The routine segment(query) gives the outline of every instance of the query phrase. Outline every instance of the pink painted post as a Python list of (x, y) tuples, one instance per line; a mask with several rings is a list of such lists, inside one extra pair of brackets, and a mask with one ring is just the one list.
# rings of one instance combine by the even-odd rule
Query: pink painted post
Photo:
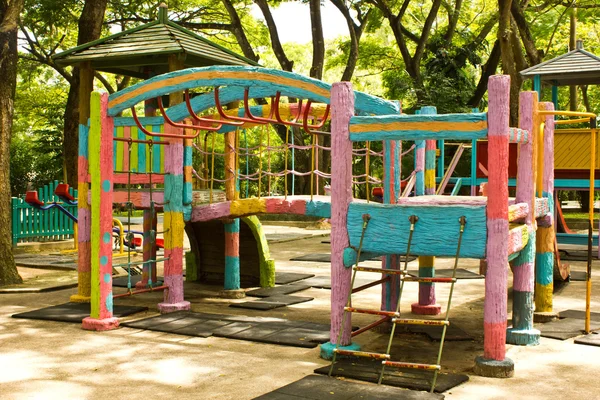
[(536, 145), (539, 135), (539, 128), (537, 118), (538, 103), (536, 91), (520, 93), (520, 128), (530, 132), (532, 141), (521, 144), (519, 150), (516, 195), (516, 203), (528, 203), (529, 209), (525, 221), (529, 234), (528, 244), (510, 264), (513, 271), (513, 315), (512, 319), (513, 325), (507, 332), (507, 344), (532, 345), (539, 343), (540, 331), (533, 328), (535, 264), (536, 233), (535, 218), (535, 188), (537, 165), (537, 152)]
[[(183, 279), (183, 244), (184, 226), (183, 203), (184, 184), (183, 169), (183, 139), (169, 139), (170, 144), (164, 148), (165, 168), (165, 175), (164, 236), (164, 253), (166, 260), (164, 264), (164, 284), (168, 286), (168, 291), (165, 290), (164, 301), (158, 304), (159, 312), (164, 313), (190, 309), (190, 302), (184, 300)], [(165, 124), (165, 133), (183, 135), (183, 129)]]
[(108, 94), (93, 92), (91, 96), (90, 118), (91, 122), (90, 133), (90, 169), (92, 174), (91, 213), (92, 217), (91, 232), (91, 308), (90, 317), (85, 318), (82, 322), (82, 328), (89, 330), (109, 330), (118, 327), (120, 321), (113, 316), (112, 279), (112, 218), (113, 164), (113, 119), (107, 115), (108, 103)]
[[(345, 248), (349, 247), (349, 238), (347, 228), (347, 216), (349, 205), (352, 200), (352, 171), (351, 167), (352, 155), (352, 143), (349, 139), (349, 122), (354, 113), (354, 93), (350, 82), (340, 82), (332, 84), (331, 97), (331, 148), (332, 170), (331, 206), (331, 319), (330, 342), (321, 345), (321, 357), (328, 359), (333, 358), (333, 351), (336, 346), (342, 323), (343, 309), (346, 304), (351, 288), (351, 281), (352, 269), (343, 267), (343, 253)], [(351, 345), (351, 316), (348, 312), (343, 329), (343, 333), (339, 345), (346, 346)]]
[(484, 317), (484, 355), (476, 358), (475, 363), (475, 373), (483, 376), (498, 377), (510, 377), (514, 372), (514, 363), (505, 356), (507, 309), (507, 283), (508, 245), (507, 241), (509, 229), (508, 218), (508, 155), (509, 133), (510, 97), (510, 77), (506, 75), (496, 75), (489, 78), (488, 85), (489, 109), (488, 113), (489, 169), (487, 215), (487, 270), (485, 284)]

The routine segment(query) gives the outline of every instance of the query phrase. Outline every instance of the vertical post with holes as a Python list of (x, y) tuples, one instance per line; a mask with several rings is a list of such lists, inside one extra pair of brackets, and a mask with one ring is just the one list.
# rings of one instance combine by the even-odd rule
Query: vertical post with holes
[(90, 137), (89, 148), (90, 152), (91, 190), (91, 233), (90, 237), (91, 253), (91, 267), (90, 302), (91, 308), (90, 317), (85, 318), (82, 322), (82, 328), (89, 330), (109, 330), (118, 327), (120, 321), (113, 316), (112, 277), (112, 220), (113, 164), (113, 119), (107, 115), (108, 103), (108, 93), (93, 92), (91, 96), (90, 119)]

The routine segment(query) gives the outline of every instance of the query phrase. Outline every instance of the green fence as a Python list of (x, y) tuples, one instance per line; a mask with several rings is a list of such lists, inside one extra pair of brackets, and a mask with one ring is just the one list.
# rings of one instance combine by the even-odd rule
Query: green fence
[[(12, 198), (12, 243), (14, 247), (21, 242), (37, 242), (63, 240), (73, 238), (74, 229), (72, 220), (64, 213), (59, 209), (55, 207), (45, 211), (36, 209), (25, 202), (24, 198)], [(55, 202), (60, 204), (72, 214), (77, 216), (77, 206), (63, 203), (54, 193), (55, 189), (59, 182), (55, 181), (37, 190), (39, 200), (47, 204)], [(77, 191), (70, 188), (69, 193), (77, 199)]]

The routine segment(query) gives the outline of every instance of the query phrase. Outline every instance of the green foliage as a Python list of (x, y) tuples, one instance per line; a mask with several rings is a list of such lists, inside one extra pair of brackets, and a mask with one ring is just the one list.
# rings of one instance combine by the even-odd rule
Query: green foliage
[(56, 179), (61, 179), (62, 173), (62, 145), (63, 117), (68, 89), (51, 69), (21, 59), (19, 70), (15, 103), (15, 115), (11, 145), (11, 190), (13, 197), (23, 193), (29, 188), (36, 188)]

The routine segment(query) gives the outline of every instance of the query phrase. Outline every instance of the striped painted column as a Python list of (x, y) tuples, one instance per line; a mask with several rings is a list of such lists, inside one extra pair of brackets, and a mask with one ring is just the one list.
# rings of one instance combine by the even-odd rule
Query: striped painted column
[[(240, 263), (239, 242), (240, 220), (237, 218), (224, 223), (225, 232), (225, 259), (224, 282), (224, 290), (229, 291), (240, 291)], [(226, 200), (233, 201), (237, 199), (236, 192), (235, 170), (236, 164), (236, 152), (235, 154), (236, 134), (235, 130), (225, 133), (225, 184)]]
[[(164, 187), (165, 198), (163, 231), (164, 229), (164, 255), (167, 260), (164, 263), (164, 283), (168, 288), (164, 295), (164, 301), (158, 304), (158, 308), (161, 313), (166, 313), (190, 309), (190, 303), (184, 300), (183, 281), (183, 247), (184, 225), (184, 181), (183, 170), (184, 148), (182, 139), (169, 138), (164, 150), (165, 168)], [(164, 129), (166, 133), (182, 135), (184, 130), (170, 125), (165, 125)]]
[[(543, 218), (538, 221), (538, 228), (536, 239), (535, 296), (535, 313), (534, 318), (544, 320), (557, 316), (553, 311), (553, 304), (552, 300), (553, 286), (554, 252), (555, 234), (552, 215), (550, 218)], [(554, 124), (552, 115), (549, 115), (544, 118), (545, 126), (544, 132), (543, 183), (543, 196), (547, 199), (550, 211), (553, 213), (554, 207)], [(545, 110), (554, 110), (554, 104), (550, 102), (540, 103), (540, 109)]]
[[(156, 238), (157, 226), (157, 220), (156, 213), (151, 210), (143, 210), (143, 262), (156, 259), (157, 248), (155, 242), (152, 238), (154, 231), (154, 239)], [(136, 283), (136, 289), (141, 289), (146, 287), (150, 284), (154, 287), (157, 283), (156, 263), (145, 263), (142, 268), (142, 277), (140, 281)], [(153, 98), (144, 101), (144, 111), (145, 117), (152, 117), (156, 116), (157, 100)], [(146, 157), (145, 147), (140, 154)], [(156, 153), (153, 156), (153, 162), (159, 154)], [(155, 146), (153, 151), (159, 150), (159, 146)], [(153, 164), (148, 167), (154, 172)], [(148, 74), (150, 78), (154, 74)]]
[[(396, 204), (398, 198), (401, 194), (401, 163), (402, 141), (383, 141), (384, 159), (384, 177), (383, 181), (384, 191), (383, 202), (386, 204)], [(400, 280), (398, 275), (389, 275), (389, 280), (382, 285), (382, 297), (381, 310), (391, 311), (395, 310), (398, 297)], [(396, 255), (386, 255), (382, 261), (382, 268), (387, 269), (400, 269), (400, 258)], [(401, 104), (398, 100), (398, 113), (401, 114)]]
[(91, 217), (92, 215), (90, 242), (91, 248), (91, 287), (90, 304), (91, 308), (90, 317), (85, 318), (82, 322), (82, 328), (89, 330), (109, 330), (118, 327), (120, 321), (113, 316), (112, 279), (112, 202), (113, 180), (113, 119), (107, 116), (108, 93), (93, 92), (91, 96), (90, 113), (89, 160), (89, 166), (91, 174)]
[(529, 238), (527, 245), (511, 263), (513, 274), (513, 306), (512, 327), (507, 330), (507, 343), (522, 345), (534, 345), (539, 343), (540, 331), (533, 328), (535, 263), (536, 240), (535, 209), (535, 190), (537, 155), (536, 143), (539, 136), (539, 122), (537, 118), (538, 103), (537, 98), (537, 92), (530, 91), (520, 93), (520, 108), (519, 112), (520, 128), (531, 132), (531, 142), (521, 144), (519, 150), (516, 195), (516, 203), (529, 203), (529, 209), (525, 222), (528, 228)]
[[(397, 200), (401, 193), (400, 183), (401, 175), (401, 155), (402, 141), (383, 141), (384, 151), (384, 193), (383, 202), (386, 204), (396, 204)], [(382, 300), (381, 309), (389, 311), (395, 310), (399, 291), (399, 275), (389, 275), (389, 280), (382, 285)], [(387, 269), (400, 269), (400, 258), (396, 255), (386, 255), (382, 261), (382, 268)]]
[(489, 109), (488, 114), (488, 140), (489, 150), (488, 163), (489, 169), (487, 215), (487, 240), (486, 244), (487, 268), (485, 283), (484, 318), (484, 355), (476, 358), (474, 371), (479, 375), (494, 377), (511, 377), (514, 372), (514, 362), (505, 357), (506, 347), (507, 299), (508, 235), (509, 231), (508, 216), (508, 164), (510, 97), (510, 75), (496, 75), (489, 78), (488, 86)]
[[(421, 146), (421, 157), (424, 161), (418, 160), (419, 167), (424, 167), (424, 179), (422, 191), (424, 195), (435, 195), (435, 164), (436, 140), (427, 140), (425, 141), (420, 141), (419, 146)], [(435, 283), (419, 283), (419, 291), (418, 302), (412, 304), (411, 309), (412, 313), (420, 315), (438, 315), (441, 311), (441, 306), (436, 304), (435, 287)], [(431, 256), (419, 256), (418, 260), (419, 264), (419, 277), (435, 277), (435, 257)], [(420, 115), (432, 115), (437, 114), (437, 108), (432, 106), (422, 107)], [(419, 147), (416, 154), (419, 158)]]
[(89, 201), (89, 192), (90, 186), (88, 180), (88, 175), (90, 171), (88, 156), (89, 152), (88, 147), (89, 134), (87, 125), (79, 124), (78, 173), (78, 231), (76, 240), (78, 240), (78, 293), (70, 297), (71, 302), (90, 302), (91, 256), (91, 246), (90, 241), (91, 225), (91, 211)]
[[(332, 175), (331, 184), (331, 308), (331, 318), (330, 341), (321, 345), (321, 358), (332, 359), (342, 324), (343, 310), (351, 290), (351, 283), (352, 269), (344, 267), (343, 256), (344, 251), (349, 245), (349, 239), (347, 227), (347, 218), (349, 205), (352, 200), (352, 143), (349, 139), (349, 122), (355, 111), (354, 106), (354, 93), (350, 82), (340, 82), (332, 84), (331, 95), (331, 148), (331, 171)], [(339, 345), (347, 349), (357, 350), (361, 347), (351, 341), (352, 314), (348, 313)]]

